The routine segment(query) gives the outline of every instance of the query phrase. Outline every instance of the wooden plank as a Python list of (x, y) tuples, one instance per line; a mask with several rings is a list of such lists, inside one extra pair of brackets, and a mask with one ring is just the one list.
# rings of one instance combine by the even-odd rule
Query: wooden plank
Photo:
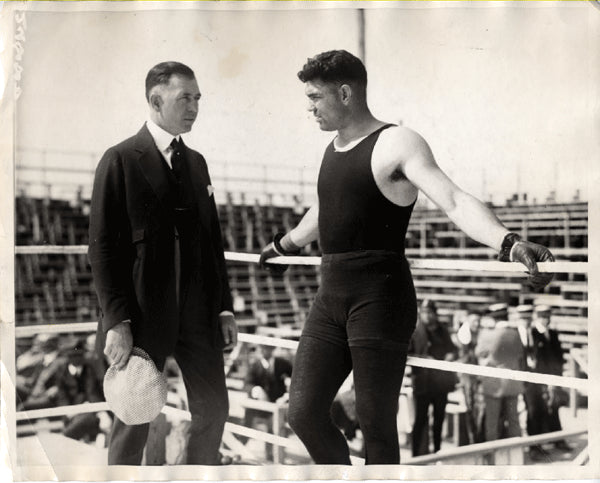
[(51, 433), (40, 433), (35, 436), (31, 436), (23, 438), (19, 438), (17, 444), (18, 460), (19, 466), (51, 466), (55, 467), (66, 466), (71, 466), (76, 463), (79, 466), (101, 466), (105, 467), (107, 464), (107, 450), (66, 437), (61, 434)]
[(484, 282), (456, 281), (438, 280), (418, 279), (414, 281), (415, 287), (432, 288), (447, 288), (466, 289), (489, 290), (519, 290), (522, 288), (522, 284), (516, 283), (504, 283)]

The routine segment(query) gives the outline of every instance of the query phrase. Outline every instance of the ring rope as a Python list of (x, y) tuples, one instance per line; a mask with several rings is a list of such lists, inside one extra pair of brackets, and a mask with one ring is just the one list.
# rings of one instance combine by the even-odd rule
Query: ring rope
[[(587, 427), (573, 429), (525, 437), (521, 437), (473, 444), (456, 448), (445, 450), (435, 455), (427, 455), (411, 458), (405, 463), (422, 464), (436, 461), (442, 456), (446, 457), (454, 455), (462, 456), (489, 452), (491, 450), (496, 451), (503, 448), (511, 448), (517, 444), (521, 446), (536, 444), (582, 435), (588, 433)], [(69, 416), (91, 412), (110, 411), (106, 402), (100, 403), (87, 403), (56, 408), (51, 408), (17, 412), (16, 421), (44, 418), (55, 416)], [(228, 432), (245, 436), (278, 446), (305, 452), (304, 446), (299, 442), (280, 436), (239, 425), (234, 423), (226, 422), (224, 430)], [(187, 410), (166, 406), (161, 410), (165, 415), (185, 420), (191, 420), (191, 415)], [(364, 459), (357, 457), (351, 456), (352, 464), (364, 464)]]
[[(517, 261), (512, 263), (486, 260), (453, 260), (434, 258), (430, 259), (409, 259), (411, 268), (428, 269), (485, 271), (502, 272), (525, 272), (525, 267)], [(56, 245), (27, 246), (15, 246), (15, 253), (19, 255), (34, 254), (87, 254), (87, 245), (66, 246)], [(540, 272), (561, 273), (588, 273), (588, 262), (581, 262), (561, 261), (557, 262), (541, 262), (537, 264)], [(321, 257), (315, 256), (286, 256), (271, 258), (267, 263), (312, 266), (320, 265)], [(256, 254), (225, 251), (225, 260), (237, 262), (258, 263), (260, 256)]]
[[(559, 376), (492, 367), (482, 366), (457, 362), (444, 361), (408, 356), (407, 363), (412, 366), (435, 369), (479, 376), (509, 379), (574, 389), (584, 392), (588, 391), (588, 379), (563, 376)], [(298, 342), (294, 340), (243, 333), (238, 333), (238, 340), (242, 342), (291, 349), (298, 348)], [(70, 324), (57, 324), (55, 325), (40, 325), (16, 327), (15, 332), (16, 337), (25, 337), (40, 333), (53, 332), (51, 333), (71, 332)], [(78, 324), (79, 331), (94, 332), (97, 327), (97, 322), (87, 322)]]

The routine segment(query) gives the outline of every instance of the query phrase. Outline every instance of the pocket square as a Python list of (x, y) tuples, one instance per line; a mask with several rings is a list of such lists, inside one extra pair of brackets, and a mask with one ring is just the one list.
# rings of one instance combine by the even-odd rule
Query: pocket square
[(214, 187), (211, 185), (207, 185), (207, 189), (208, 195), (209, 197), (213, 195), (214, 191)]

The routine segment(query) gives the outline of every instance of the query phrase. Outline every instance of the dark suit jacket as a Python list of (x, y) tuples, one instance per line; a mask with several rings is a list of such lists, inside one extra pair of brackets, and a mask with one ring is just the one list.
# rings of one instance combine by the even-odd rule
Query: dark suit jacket
[[(453, 354), (457, 356), (457, 348), (452, 341), (449, 333), (445, 325), (439, 324), (433, 329), (429, 331), (423, 322), (419, 322), (416, 327), (411, 339), (409, 349), (409, 353), (413, 354), (418, 357), (423, 356), (439, 360), (444, 360), (447, 354)], [(451, 372), (412, 366), (411, 370), (413, 391), (416, 394), (435, 394), (452, 392), (458, 382), (455, 374)]]
[(272, 365), (269, 369), (265, 369), (260, 360), (256, 360), (251, 363), (245, 381), (246, 390), (250, 393), (251, 389), (255, 386), (259, 386), (263, 388), (267, 394), (271, 402), (274, 402), (286, 392), (285, 377), (291, 377), (292, 371), (292, 363), (285, 358), (277, 357), (272, 358)]
[[(172, 353), (178, 337), (180, 315), (188, 320), (198, 320), (198, 324), (208, 324), (215, 346), (222, 345), (223, 341), (218, 325), (218, 314), (224, 310), (233, 310), (224, 257), (220, 226), (214, 198), (208, 190), (211, 183), (206, 162), (202, 155), (186, 147), (185, 152), (194, 193), (199, 220), (192, 242), (193, 250), (190, 272), (202, 278), (208, 299), (208, 313), (190, 313), (178, 314), (175, 269), (175, 230), (173, 216), (174, 201), (168, 178), (168, 168), (145, 124), (136, 135), (107, 150), (96, 169), (91, 205), (88, 254), (102, 313), (98, 334), (103, 347), (105, 333), (121, 321), (130, 320), (135, 345), (144, 349), (153, 357), (162, 357)], [(188, 297), (193, 301), (199, 294), (186, 293), (186, 287), (181, 287), (183, 300)], [(191, 306), (193, 311), (198, 312), (198, 304), (183, 304), (182, 307)]]
[(547, 329), (547, 338), (545, 334), (541, 333), (535, 327), (532, 329), (533, 349), (533, 355), (536, 362), (534, 369), (535, 372), (554, 375), (562, 375), (563, 371), (564, 357), (560, 341), (558, 337), (558, 331), (551, 329)]

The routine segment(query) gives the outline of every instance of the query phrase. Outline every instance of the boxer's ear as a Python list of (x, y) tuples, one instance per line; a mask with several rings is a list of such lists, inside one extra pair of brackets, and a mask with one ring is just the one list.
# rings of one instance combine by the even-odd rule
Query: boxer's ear
[(350, 85), (346, 84), (342, 84), (339, 88), (338, 91), (340, 96), (340, 100), (345, 104), (348, 104), (352, 96), (352, 89)]

